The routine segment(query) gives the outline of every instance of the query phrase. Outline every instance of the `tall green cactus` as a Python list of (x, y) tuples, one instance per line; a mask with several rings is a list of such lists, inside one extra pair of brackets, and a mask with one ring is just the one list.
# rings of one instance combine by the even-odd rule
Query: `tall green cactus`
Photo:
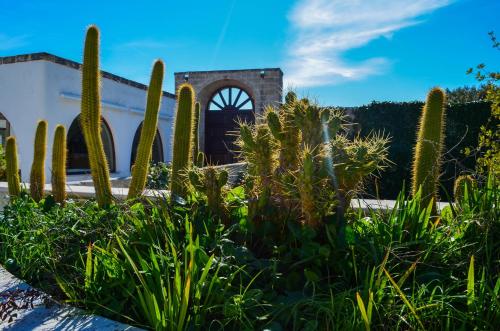
[(412, 194), (415, 195), (421, 187), (422, 204), (426, 205), (430, 203), (431, 199), (434, 199), (434, 212), (436, 209), (437, 187), (440, 174), (441, 158), (443, 147), (445, 123), (445, 94), (443, 90), (439, 88), (433, 88), (429, 93), (421, 115), (416, 145), (414, 154), (412, 187)]
[(146, 183), (149, 166), (149, 161), (151, 157), (153, 143), (157, 130), (158, 116), (162, 94), (162, 88), (164, 68), (164, 64), (161, 60), (157, 60), (154, 65), (148, 90), (147, 101), (145, 116), (142, 126), (140, 139), (137, 150), (136, 157), (132, 171), (132, 177), (128, 194), (128, 199), (132, 199), (141, 195), (145, 187)]
[(42, 199), (44, 194), (45, 174), (45, 159), (46, 153), (47, 131), (47, 122), (44, 120), (40, 120), (37, 125), (34, 143), (34, 154), (31, 168), (30, 179), (30, 194), (34, 201), (38, 202)]
[(66, 199), (66, 159), (67, 155), (66, 142), (66, 136), (65, 127), (62, 125), (57, 125), (55, 130), (54, 137), (52, 152), (52, 174), (51, 178), (52, 188), (52, 192), (54, 196), (55, 201), (61, 204), (64, 204)]
[(82, 69), (82, 85), (81, 112), (80, 121), (88, 152), (90, 167), (95, 189), (97, 201), (100, 207), (112, 204), (112, 198), (111, 187), (109, 177), (109, 168), (106, 157), (101, 136), (101, 116), (100, 93), (99, 47), (99, 29), (95, 26), (90, 26), (87, 31), (84, 50), (84, 55)]
[(177, 107), (174, 130), (173, 145), (172, 175), (170, 188), (172, 197), (185, 197), (187, 191), (185, 182), (183, 179), (182, 172), (187, 171), (192, 161), (192, 147), (193, 141), (192, 137), (193, 129), (193, 114), (195, 95), (194, 89), (188, 84), (182, 84), (179, 88), (177, 96)]
[(14, 136), (9, 136), (6, 141), (5, 155), (6, 161), (6, 173), (8, 185), (9, 195), (12, 197), (19, 196), (21, 190), (20, 185), (17, 151), (16, 140)]
[(201, 112), (201, 106), (199, 102), (195, 103), (194, 113), (193, 134), (193, 151), (192, 156), (194, 161), (198, 158), (199, 144), (199, 127)]

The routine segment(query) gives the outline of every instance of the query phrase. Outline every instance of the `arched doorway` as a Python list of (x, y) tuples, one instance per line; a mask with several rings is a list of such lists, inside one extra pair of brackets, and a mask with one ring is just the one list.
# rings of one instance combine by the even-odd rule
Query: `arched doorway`
[[(164, 160), (162, 144), (160, 134), (157, 129), (153, 143), (152, 148), (152, 152), (151, 159), (153, 163), (163, 162)], [(142, 129), (143, 122), (141, 122), (135, 133), (132, 146), (131, 159), (130, 164), (130, 168), (134, 164), (136, 157), (137, 150)]]
[(254, 103), (253, 99), (248, 92), (239, 87), (233, 86), (227, 86), (219, 89), (213, 93), (207, 104), (205, 120), (205, 152), (208, 162), (212, 164), (226, 164), (236, 162), (236, 156), (235, 152), (238, 148), (235, 144), (239, 121), (251, 122), (255, 122), (254, 107)]
[(11, 134), (11, 130), (10, 123), (5, 116), (1, 113), (0, 114), (0, 142), (4, 148), (6, 140)]
[[(90, 173), (90, 168), (87, 149), (80, 123), (80, 114), (72, 123), (68, 131), (67, 138), (67, 147), (68, 151), (67, 158), (67, 174), (77, 174)], [(101, 136), (103, 143), (105, 153), (108, 163), (110, 172), (115, 172), (115, 154), (113, 138), (109, 126), (103, 118), (101, 124)]]

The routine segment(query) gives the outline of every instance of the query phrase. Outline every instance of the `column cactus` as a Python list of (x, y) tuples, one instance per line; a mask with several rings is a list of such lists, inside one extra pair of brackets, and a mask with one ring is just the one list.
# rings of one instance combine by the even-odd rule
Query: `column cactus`
[(197, 160), (198, 156), (199, 146), (199, 127), (201, 112), (201, 106), (199, 102), (196, 102), (195, 105), (194, 111), (193, 132), (193, 155), (192, 153), (193, 160)]
[(210, 166), (202, 170), (196, 169), (189, 170), (188, 177), (191, 184), (196, 190), (206, 195), (208, 207), (212, 214), (221, 217), (225, 217), (225, 212), (223, 202), (222, 189), (227, 184), (228, 178), (228, 172), (225, 170), (217, 171), (215, 167)]
[(44, 194), (45, 174), (45, 160), (46, 152), (47, 130), (47, 122), (44, 120), (40, 120), (37, 125), (35, 136), (34, 145), (34, 154), (31, 168), (30, 177), (30, 195), (34, 201), (38, 202), (42, 199)]
[(186, 193), (186, 184), (184, 178), (183, 180), (182, 172), (187, 171), (192, 161), (192, 149), (193, 141), (192, 137), (193, 129), (193, 111), (194, 107), (195, 93), (191, 85), (187, 84), (182, 84), (179, 88), (177, 96), (177, 108), (175, 122), (173, 141), (173, 150), (172, 173), (170, 189), (172, 197), (185, 197)]
[(88, 152), (90, 166), (96, 194), (96, 198), (99, 206), (106, 206), (112, 203), (111, 187), (109, 177), (109, 168), (104, 150), (101, 134), (100, 81), (99, 58), (99, 29), (95, 26), (90, 26), (87, 31), (84, 49), (84, 55), (82, 69), (82, 85), (81, 112), (80, 121)]
[(414, 154), (412, 188), (412, 195), (415, 196), (419, 189), (421, 189), (422, 203), (427, 206), (433, 198), (434, 203), (433, 211), (436, 211), (437, 186), (440, 174), (441, 160), (441, 156), (443, 148), (445, 123), (445, 94), (443, 90), (439, 88), (434, 88), (429, 92), (420, 120), (419, 127)]
[(52, 191), (55, 201), (63, 205), (66, 199), (66, 159), (67, 155), (66, 142), (66, 136), (65, 127), (62, 125), (57, 125), (55, 130), (53, 143), (52, 154), (52, 174), (51, 179), (52, 187)]
[(132, 199), (140, 196), (145, 188), (154, 139), (157, 131), (158, 117), (161, 101), (164, 69), (164, 65), (161, 60), (157, 60), (154, 64), (148, 90), (145, 114), (135, 160), (132, 170), (132, 177), (128, 194), (128, 199)]
[(456, 203), (460, 203), (464, 200), (465, 196), (466, 189), (469, 196), (471, 194), (473, 189), (477, 187), (477, 183), (475, 179), (470, 175), (462, 175), (458, 177), (457, 177), (454, 183), (454, 198)]
[(6, 160), (6, 173), (8, 185), (9, 195), (13, 197), (19, 196), (21, 190), (20, 185), (17, 151), (16, 140), (14, 136), (9, 136), (6, 140), (5, 156)]

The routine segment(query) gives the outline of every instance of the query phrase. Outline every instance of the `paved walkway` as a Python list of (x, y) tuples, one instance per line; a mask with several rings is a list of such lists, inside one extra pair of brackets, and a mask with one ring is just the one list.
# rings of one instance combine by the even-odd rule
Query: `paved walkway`
[[(142, 330), (99, 316), (86, 314), (80, 309), (59, 304), (53, 300), (47, 295), (31, 287), (15, 277), (0, 266), (0, 330), (34, 330), (38, 331), (47, 330), (100, 330), (104, 331), (133, 330)], [(3, 321), (1, 315), (5, 315)]]

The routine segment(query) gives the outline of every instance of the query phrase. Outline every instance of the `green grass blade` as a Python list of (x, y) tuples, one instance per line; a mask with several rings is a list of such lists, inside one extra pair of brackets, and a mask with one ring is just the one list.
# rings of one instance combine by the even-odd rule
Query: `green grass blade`
[(370, 330), (370, 322), (366, 311), (365, 306), (359, 292), (356, 292), (356, 298), (359, 310), (360, 310), (361, 314), (363, 320), (365, 325), (365, 329), (368, 331)]
[(410, 310), (416, 319), (421, 329), (423, 330), (425, 329), (419, 317), (415, 308), (409, 301), (400, 288), (385, 268), (383, 270), (389, 280), (397, 292), (398, 294), (405, 304)]
[(472, 255), (470, 261), (467, 280), (467, 305), (470, 311), (472, 309), (475, 301), (475, 292), (474, 287), (475, 283), (474, 274), (474, 255)]

